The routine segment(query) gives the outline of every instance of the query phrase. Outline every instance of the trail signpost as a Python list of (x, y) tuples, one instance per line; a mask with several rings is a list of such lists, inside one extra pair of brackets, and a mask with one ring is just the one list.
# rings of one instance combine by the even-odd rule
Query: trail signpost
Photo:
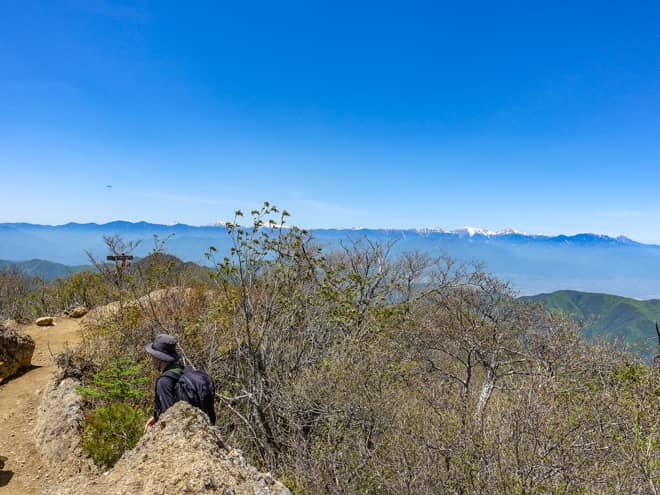
[(118, 255), (108, 255), (106, 258), (107, 261), (113, 261), (117, 262), (121, 261), (123, 265), (133, 260), (133, 255), (120, 254)]

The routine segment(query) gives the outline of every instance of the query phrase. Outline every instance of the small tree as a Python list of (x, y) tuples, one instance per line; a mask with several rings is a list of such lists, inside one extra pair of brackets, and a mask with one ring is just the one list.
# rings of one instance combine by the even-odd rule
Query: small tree
[[(124, 297), (126, 290), (128, 271), (128, 263), (125, 261), (118, 262), (113, 265), (97, 259), (90, 251), (85, 251), (90, 261), (111, 285), (115, 288), (119, 304), (119, 314), (122, 318), (124, 311)], [(125, 241), (119, 236), (104, 236), (103, 240), (111, 256), (131, 255), (135, 249), (139, 246), (140, 241)]]
[(112, 466), (121, 456), (123, 452), (135, 446), (142, 434), (145, 415), (139, 404), (146, 394), (141, 387), (146, 381), (142, 368), (126, 358), (109, 361), (95, 374), (87, 385), (79, 388), (79, 392), (92, 403), (93, 409), (86, 415), (83, 436), (83, 448), (96, 463), (107, 468)]
[(32, 303), (31, 296), (39, 286), (38, 279), (27, 276), (16, 268), (11, 268), (0, 271), (0, 319), (13, 319), (19, 321), (31, 320), (34, 316), (34, 307)]

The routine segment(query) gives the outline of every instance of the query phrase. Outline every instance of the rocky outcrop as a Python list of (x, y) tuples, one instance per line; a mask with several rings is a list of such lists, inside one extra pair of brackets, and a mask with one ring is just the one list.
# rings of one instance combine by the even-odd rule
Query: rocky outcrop
[[(37, 411), (33, 433), (36, 444), (40, 450), (44, 459), (53, 464), (72, 466), (82, 464), (78, 462), (83, 459), (81, 434), (84, 419), (80, 396), (77, 391), (77, 387), (81, 384), (76, 380), (67, 378), (60, 382), (56, 380), (52, 381), (43, 393)], [(82, 462), (86, 466), (91, 464), (88, 462)]]
[(158, 422), (144, 435), (135, 448), (127, 452), (113, 468), (102, 476), (91, 479), (75, 478), (51, 490), (48, 495), (97, 495), (101, 493), (129, 495), (136, 494), (149, 495), (174, 494), (267, 495), (290, 495), (290, 491), (269, 474), (264, 474), (246, 463), (240, 452), (224, 445), (216, 429), (211, 426), (203, 413), (184, 402), (179, 402), (163, 414)]
[(32, 357), (35, 347), (35, 341), (29, 336), (20, 331), (16, 325), (10, 322), (0, 322), (0, 382), (9, 377), (30, 366)]
[(86, 307), (82, 306), (78, 306), (71, 309), (68, 313), (70, 317), (75, 318), (80, 318), (84, 316), (88, 313), (88, 309)]
[(35, 322), (37, 326), (50, 326), (54, 325), (54, 318), (49, 316), (46, 316), (38, 318)]
[[(158, 311), (162, 306), (173, 305), (178, 305), (183, 302), (188, 301), (195, 296), (195, 290), (191, 288), (179, 287), (167, 287), (169, 288), (155, 290), (137, 299), (129, 300), (124, 302), (124, 308), (138, 308), (145, 312)], [(114, 317), (119, 313), (120, 307), (119, 302), (116, 301), (111, 303), (91, 309), (85, 316), (83, 322), (94, 324)]]

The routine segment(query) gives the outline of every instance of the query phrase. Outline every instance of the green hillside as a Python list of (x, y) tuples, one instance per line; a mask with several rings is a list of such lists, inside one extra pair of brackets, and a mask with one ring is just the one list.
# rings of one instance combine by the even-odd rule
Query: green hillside
[(654, 355), (657, 343), (657, 337), (655, 331), (655, 322), (660, 320), (660, 300), (656, 299), (643, 301), (614, 295), (563, 290), (547, 294), (541, 294), (523, 298), (540, 302), (549, 310), (561, 310), (572, 316), (578, 321), (585, 324), (585, 333), (587, 337), (595, 338), (604, 337), (608, 339), (619, 339), (648, 358)]
[(93, 268), (89, 265), (71, 266), (40, 259), (33, 259), (26, 261), (14, 261), (0, 260), (0, 271), (15, 269), (28, 276), (33, 277), (41, 277), (47, 280), (52, 280), (58, 277), (67, 277), (69, 274)]
[(145, 274), (156, 271), (161, 271), (164, 281), (172, 285), (176, 285), (182, 283), (201, 282), (206, 283), (210, 282), (209, 269), (192, 262), (185, 262), (175, 256), (165, 253), (157, 252), (159, 253), (153, 253), (143, 258), (136, 259), (131, 265), (131, 271)]
[[(169, 279), (173, 284), (175, 279), (182, 277), (186, 280), (208, 281), (208, 269), (192, 262), (184, 262), (178, 258), (169, 254), (157, 253), (141, 258), (136, 258), (130, 268), (135, 271), (148, 271), (153, 264), (169, 265), (168, 270)], [(52, 281), (58, 277), (64, 278), (71, 274), (86, 270), (97, 270), (91, 265), (72, 266), (40, 259), (35, 259), (26, 261), (14, 261), (0, 260), (0, 271), (7, 270), (16, 270), (30, 277), (40, 277), (48, 281)]]

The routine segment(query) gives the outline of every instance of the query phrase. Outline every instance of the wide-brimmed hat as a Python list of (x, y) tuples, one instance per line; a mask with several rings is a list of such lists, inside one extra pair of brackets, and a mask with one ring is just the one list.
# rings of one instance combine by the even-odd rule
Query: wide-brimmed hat
[(161, 334), (156, 336), (153, 342), (146, 345), (145, 348), (146, 352), (159, 359), (169, 362), (173, 362), (178, 361), (180, 357), (176, 350), (177, 341), (175, 337), (165, 334)]

